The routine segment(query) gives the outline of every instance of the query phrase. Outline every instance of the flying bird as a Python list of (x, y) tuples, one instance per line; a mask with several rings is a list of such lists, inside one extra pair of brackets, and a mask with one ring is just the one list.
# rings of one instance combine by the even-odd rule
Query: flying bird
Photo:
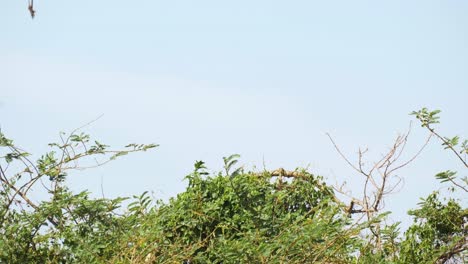
[(28, 9), (30, 13), (32, 20), (35, 16), (35, 11), (36, 13), (35, 9), (34, 11), (33, 0), (28, 0)]

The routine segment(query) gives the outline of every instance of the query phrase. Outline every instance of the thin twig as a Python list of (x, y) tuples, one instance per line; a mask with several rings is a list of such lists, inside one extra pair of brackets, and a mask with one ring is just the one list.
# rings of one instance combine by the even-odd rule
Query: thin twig
[(432, 128), (428, 126), (427, 127), (430, 132), (440, 139), (447, 147), (447, 148), (451, 149), (454, 153), (460, 160), (464, 165), (467, 169), (468, 168), (468, 164), (459, 154), (448, 141), (441, 136)]
[(332, 138), (330, 134), (328, 133), (326, 133), (326, 134), (334, 146), (337, 151), (340, 155), (352, 168), (358, 172), (362, 172), (360, 170), (351, 163), (341, 151), (338, 147), (334, 140)]

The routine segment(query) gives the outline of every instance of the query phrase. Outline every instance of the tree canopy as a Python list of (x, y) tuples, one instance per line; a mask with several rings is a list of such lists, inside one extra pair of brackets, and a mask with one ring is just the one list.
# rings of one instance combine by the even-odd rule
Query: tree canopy
[[(383, 210), (382, 201), (397, 183), (390, 182), (390, 174), (413, 160), (398, 163), (399, 154), (408, 137), (398, 137), (390, 152), (368, 170), (360, 165), (364, 151), (359, 151), (359, 165), (354, 165), (343, 155), (353, 168), (366, 177), (363, 197), (342, 198), (340, 188), (327, 184), (323, 177), (311, 173), (304, 169), (264, 171), (249, 171), (238, 165), (239, 154), (223, 158), (225, 171), (209, 175), (203, 161), (196, 161), (193, 172), (185, 177), (188, 185), (185, 191), (165, 202), (151, 198), (148, 192), (128, 198), (94, 198), (86, 191), (74, 193), (64, 184), (69, 172), (78, 168), (98, 166), (130, 153), (146, 151), (158, 146), (153, 144), (130, 144), (121, 149), (114, 150), (79, 131), (74, 131), (68, 135), (62, 134), (61, 142), (49, 144), (53, 149), (35, 162), (30, 159), (30, 154), (15, 145), (11, 139), (0, 133), (0, 145), (2, 152), (0, 163), (0, 263), (463, 263), (467, 261), (468, 237), (468, 209), (451, 195), (456, 191), (466, 195), (468, 183), (466, 177), (460, 179), (455, 171), (445, 171), (435, 175), (439, 180), (450, 184), (448, 189), (437, 189), (408, 213), (415, 221), (405, 232), (400, 231), (399, 223), (387, 224), (386, 219), (390, 213)], [(467, 169), (468, 142), (456, 137), (443, 137), (433, 127), (438, 121), (439, 112), (423, 109), (413, 113), (430, 135), (438, 139), (455, 157)], [(31, 196), (31, 189), (44, 190), (43, 200), (34, 200)], [(330, 138), (340, 154), (339, 146)]]

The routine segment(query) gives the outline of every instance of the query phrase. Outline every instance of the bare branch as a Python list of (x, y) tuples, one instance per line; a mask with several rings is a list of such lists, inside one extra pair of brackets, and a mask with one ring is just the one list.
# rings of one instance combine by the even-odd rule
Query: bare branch
[(326, 133), (326, 134), (334, 146), (336, 150), (340, 155), (349, 165), (350, 166), (356, 171), (361, 173), (361, 170), (360, 170), (350, 162), (347, 158), (341, 151), (338, 147), (334, 140), (332, 138), (330, 134), (328, 133)]
[(415, 160), (422, 152), (426, 147), (430, 141), (432, 134), (427, 138), (427, 140), (425, 142), (415, 155), (407, 161), (400, 165), (390, 170), (389, 173), (393, 173), (392, 172), (397, 170), (406, 166)]

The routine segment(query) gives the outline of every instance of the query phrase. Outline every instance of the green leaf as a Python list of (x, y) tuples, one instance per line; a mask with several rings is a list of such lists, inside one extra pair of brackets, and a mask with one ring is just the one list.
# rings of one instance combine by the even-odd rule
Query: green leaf
[(6, 138), (2, 132), (0, 132), (0, 146), (3, 147), (9, 147), (13, 146), (13, 141), (10, 139)]
[(443, 182), (452, 181), (455, 179), (456, 172), (455, 172), (448, 170), (447, 171), (441, 172), (437, 174), (436, 175), (435, 177), (443, 183)]
[(128, 151), (121, 151), (117, 153), (112, 156), (111, 156), (110, 160), (114, 160), (118, 157), (127, 155), (128, 153)]

